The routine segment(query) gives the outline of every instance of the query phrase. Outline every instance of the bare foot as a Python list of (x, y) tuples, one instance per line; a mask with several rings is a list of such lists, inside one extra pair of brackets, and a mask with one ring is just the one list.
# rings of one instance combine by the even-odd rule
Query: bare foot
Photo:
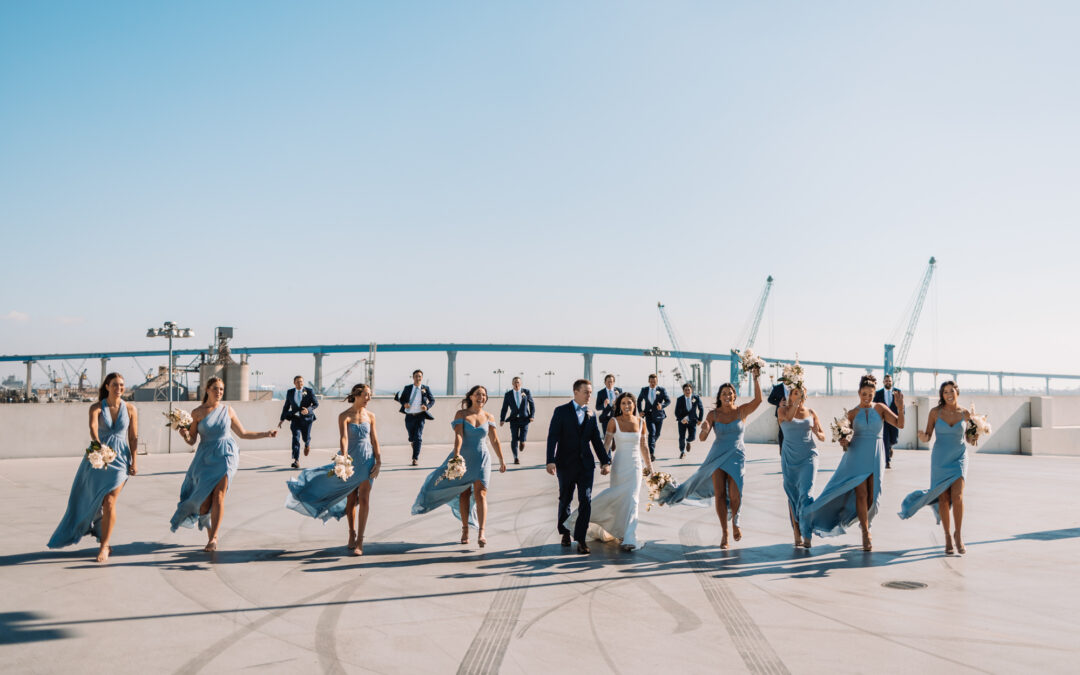
[(961, 554), (966, 554), (966, 549), (964, 545), (959, 532), (956, 532), (953, 537), (955, 544), (957, 552)]
[(347, 546), (347, 549), (351, 550), (356, 547), (356, 534), (354, 531), (350, 530)]
[(96, 560), (99, 564), (107, 561), (111, 553), (111, 547), (107, 545), (103, 545), (99, 550)]
[(357, 538), (356, 537), (353, 543), (350, 547), (353, 556), (362, 556), (363, 554), (362, 545), (363, 541), (363, 537), (361, 536)]
[(204, 548), (204, 552), (215, 552), (217, 548), (217, 539), (215, 538), (210, 540)]
[(741, 529), (736, 525), (733, 524), (733, 528), (732, 529), (733, 533), (733, 537), (735, 541), (740, 541), (742, 537)]

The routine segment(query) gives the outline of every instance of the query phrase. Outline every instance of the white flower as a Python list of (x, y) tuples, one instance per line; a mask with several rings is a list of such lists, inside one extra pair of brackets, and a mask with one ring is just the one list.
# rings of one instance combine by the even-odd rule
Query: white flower
[(102, 469), (105, 467), (106, 463), (99, 451), (93, 451), (87, 454), (87, 458), (93, 469)]

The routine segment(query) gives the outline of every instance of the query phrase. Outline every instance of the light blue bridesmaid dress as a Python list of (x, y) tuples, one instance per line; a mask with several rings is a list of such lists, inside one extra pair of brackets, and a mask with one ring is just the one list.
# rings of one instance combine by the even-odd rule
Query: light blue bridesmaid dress
[[(781, 449), (781, 464), (783, 479), (783, 487), (796, 522), (799, 522), (800, 514), (814, 501), (810, 494), (818, 467), (818, 453), (812, 431), (813, 425), (813, 416), (803, 419), (795, 419), (780, 423), (784, 439)], [(809, 537), (809, 531), (804, 536)]]
[[(463, 438), (460, 453), (465, 462), (466, 470), (463, 476), (454, 480), (444, 479), (435, 484), (436, 480), (443, 474), (454, 452), (449, 454), (442, 464), (428, 475), (412, 507), (412, 514), (417, 515), (429, 512), (442, 505), (448, 503), (456, 518), (461, 518), (459, 499), (460, 494), (473, 486), (474, 481), (479, 481), (488, 487), (491, 471), (491, 460), (484, 441), (489, 429), (496, 427), (492, 421), (477, 428), (463, 419), (453, 420), (451, 426), (463, 425)], [(475, 492), (471, 497), (469, 521), (474, 527), (477, 523), (475, 509)]]
[(855, 487), (873, 475), (873, 491), (872, 500), (868, 507), (868, 522), (872, 521), (878, 510), (881, 488), (881, 476), (884, 470), (885, 454), (882, 433), (883, 421), (876, 409), (859, 407), (853, 423), (854, 434), (848, 448), (824, 490), (800, 513), (800, 530), (805, 537), (811, 533), (825, 537), (841, 535), (857, 521)]
[(964, 437), (966, 426), (962, 418), (956, 425), (948, 425), (939, 414), (934, 427), (935, 439), (931, 454), (930, 489), (914, 491), (905, 497), (898, 515), (904, 519), (910, 518), (920, 509), (928, 504), (932, 507), (937, 523), (941, 522), (938, 499), (941, 494), (950, 488), (957, 479), (966, 478), (967, 458), (967, 448)]
[[(744, 424), (741, 419), (728, 423), (714, 422), (715, 439), (704, 461), (694, 473), (684, 482), (678, 485), (669, 498), (659, 503), (666, 504), (676, 504), (684, 502), (696, 506), (709, 506), (714, 495), (712, 476), (718, 468), (733, 478), (741, 497), (743, 490), (745, 467)], [(730, 514), (736, 525), (738, 524), (738, 514)], [(729, 494), (727, 501), (728, 513), (731, 505)]]
[(175, 532), (181, 526), (192, 528), (197, 524), (200, 529), (209, 528), (210, 514), (199, 514), (200, 507), (223, 477), (227, 477), (229, 486), (238, 468), (238, 447), (230, 431), (231, 421), (228, 404), (220, 404), (198, 423), (199, 443), (182, 485), (177, 508), (171, 520), (171, 530)]
[(344, 481), (330, 473), (334, 467), (334, 462), (319, 467), (306, 469), (286, 483), (290, 492), (285, 505), (301, 514), (327, 521), (332, 517), (339, 520), (345, 515), (348, 495), (370, 480), (370, 473), (376, 463), (369, 435), (370, 427), (368, 421), (360, 424), (350, 423), (347, 428), (348, 438), (347, 452), (352, 459), (354, 472), (351, 478)]
[(112, 420), (106, 401), (102, 399), (98, 422), (98, 436), (101, 443), (112, 448), (116, 453), (116, 458), (102, 469), (94, 469), (85, 457), (81, 460), (72, 485), (66, 511), (48, 543), (48, 548), (59, 548), (75, 544), (85, 535), (92, 534), (100, 539), (99, 528), (102, 511), (102, 502), (108, 494), (125, 484), (131, 455), (127, 437), (129, 422), (126, 403), (122, 402), (116, 420)]

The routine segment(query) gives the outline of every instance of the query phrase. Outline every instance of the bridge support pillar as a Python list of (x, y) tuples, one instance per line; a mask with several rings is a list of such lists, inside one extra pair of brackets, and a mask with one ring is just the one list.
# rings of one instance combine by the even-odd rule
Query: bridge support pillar
[(826, 366), (826, 395), (830, 396), (834, 395), (833, 382), (833, 366)]
[(457, 352), (448, 349), (447, 354), (448, 361), (447, 364), (447, 379), (446, 392), (448, 396), (456, 395), (456, 360)]
[(25, 361), (26, 367), (25, 394), (26, 401), (29, 401), (32, 395), (32, 386), (31, 382), (32, 374), (32, 366), (35, 361)]
[(100, 361), (101, 363), (101, 376), (100, 380), (99, 385), (104, 384), (105, 378), (107, 374), (107, 363), (110, 359), (107, 357), (101, 357)]
[(590, 353), (583, 353), (584, 363), (584, 367), (583, 378), (592, 381), (593, 361), (594, 354)]
[(1046, 379), (1046, 387), (1045, 391), (1047, 396), (1049, 396), (1051, 391), (1050, 383), (1050, 379), (1048, 376)]
[(324, 353), (313, 353), (315, 363), (314, 366), (313, 387), (314, 391), (318, 396), (323, 394), (322, 382), (323, 366)]
[(1003, 396), (1004, 395), (1003, 388), (1003, 374), (999, 373), (998, 376), (999, 391), (999, 395)]
[(914, 393), (915, 389), (914, 376), (914, 371), (910, 370), (908, 371), (909, 377), (909, 384), (908, 391)]

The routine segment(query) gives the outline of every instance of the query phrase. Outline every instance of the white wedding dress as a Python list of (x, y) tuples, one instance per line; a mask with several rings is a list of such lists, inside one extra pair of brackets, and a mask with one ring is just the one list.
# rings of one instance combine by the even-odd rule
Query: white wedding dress
[(615, 450), (610, 473), (610, 486), (592, 498), (590, 522), (587, 537), (604, 541), (620, 540), (623, 546), (637, 547), (636, 532), (640, 494), (643, 483), (643, 462), (640, 447), (642, 432), (626, 432), (615, 430)]

